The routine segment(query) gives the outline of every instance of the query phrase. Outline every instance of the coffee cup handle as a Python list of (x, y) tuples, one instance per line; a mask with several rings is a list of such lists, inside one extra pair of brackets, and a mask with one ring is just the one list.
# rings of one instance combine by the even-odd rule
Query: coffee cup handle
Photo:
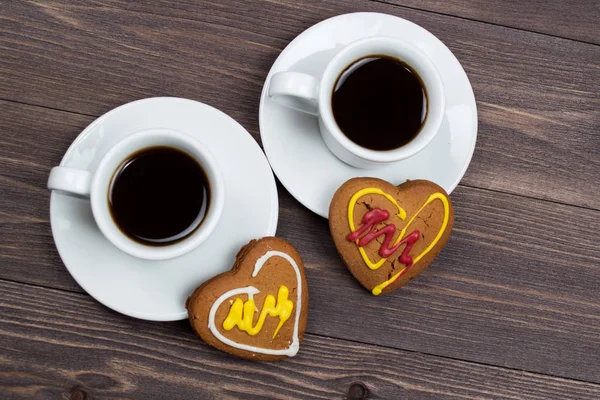
[(318, 115), (318, 95), (319, 81), (314, 77), (308, 74), (289, 71), (276, 73), (273, 75), (270, 81), (268, 93), (269, 97), (274, 101), (282, 105), (313, 115)]
[(59, 166), (52, 168), (47, 185), (48, 189), (57, 191), (63, 194), (76, 197), (85, 198), (90, 198), (91, 182), (92, 175), (89, 171)]

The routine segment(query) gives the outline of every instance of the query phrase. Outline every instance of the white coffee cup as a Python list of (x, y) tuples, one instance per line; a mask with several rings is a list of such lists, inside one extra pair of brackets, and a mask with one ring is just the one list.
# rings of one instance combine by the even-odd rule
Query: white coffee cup
[[(292, 71), (280, 72), (273, 75), (269, 83), (268, 93), (270, 98), (279, 103), (297, 110), (318, 116), (320, 133), (329, 150), (341, 160), (350, 165), (360, 168), (375, 168), (413, 156), (420, 151), (434, 138), (440, 127), (444, 116), (445, 106), (445, 95), (441, 78), (432, 61), (418, 48), (404, 41), (389, 37), (376, 36), (359, 40), (349, 44), (341, 49), (328, 64), (320, 80), (312, 75)], [(371, 150), (358, 145), (345, 136), (335, 121), (332, 110), (331, 101), (333, 90), (338, 78), (346, 69), (357, 61), (367, 56), (385, 55), (399, 59), (411, 67), (421, 79), (427, 96), (427, 112), (425, 120), (418, 135), (406, 145), (396, 149), (385, 151)]]
[[(225, 193), (224, 181), (217, 162), (208, 149), (199, 142), (184, 133), (167, 129), (150, 129), (131, 134), (111, 148), (102, 159), (95, 171), (90, 171), (59, 166), (52, 169), (48, 181), (48, 188), (63, 194), (90, 199), (93, 216), (101, 231), (111, 243), (121, 250), (135, 257), (151, 260), (164, 260), (180, 256), (194, 249), (207, 239), (216, 226), (223, 210)], [(193, 233), (181, 240), (169, 245), (157, 247), (145, 245), (132, 240), (121, 231), (113, 220), (109, 207), (109, 193), (115, 173), (123, 163), (133, 154), (146, 148), (156, 146), (167, 146), (182, 150), (198, 161), (206, 173), (210, 187), (210, 200), (207, 213), (200, 225)]]

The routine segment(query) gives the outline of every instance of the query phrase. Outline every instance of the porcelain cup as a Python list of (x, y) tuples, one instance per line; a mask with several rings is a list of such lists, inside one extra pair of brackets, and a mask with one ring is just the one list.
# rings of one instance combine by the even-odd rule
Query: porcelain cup
[[(224, 181), (217, 162), (209, 150), (203, 144), (183, 133), (168, 129), (151, 129), (134, 133), (119, 142), (107, 152), (94, 171), (84, 170), (57, 166), (52, 169), (48, 181), (48, 188), (61, 194), (89, 199), (94, 218), (100, 230), (113, 245), (132, 256), (148, 260), (162, 260), (175, 258), (191, 251), (207, 239), (216, 226), (223, 210), (225, 195)], [(166, 246), (149, 246), (132, 240), (120, 230), (112, 218), (109, 206), (109, 194), (115, 173), (127, 158), (140, 150), (156, 146), (165, 146), (177, 148), (189, 154), (202, 166), (208, 178), (210, 189), (210, 201), (207, 212), (198, 228), (182, 240)]]
[[(433, 63), (426, 54), (413, 45), (405, 41), (383, 36), (375, 36), (353, 42), (342, 48), (327, 65), (321, 78), (307, 74), (293, 71), (285, 71), (274, 74), (269, 83), (268, 93), (271, 99), (283, 105), (300, 111), (318, 116), (319, 128), (322, 137), (329, 150), (342, 161), (354, 167), (367, 169), (380, 167), (413, 156), (427, 146), (440, 129), (445, 111), (445, 97), (443, 84), (439, 73)], [(410, 66), (422, 80), (427, 100), (427, 107), (425, 119), (420, 131), (414, 139), (404, 146), (392, 150), (382, 151), (368, 149), (355, 143), (345, 136), (336, 123), (333, 115), (331, 103), (332, 94), (338, 78), (345, 70), (359, 60), (376, 55), (384, 55), (396, 58)]]

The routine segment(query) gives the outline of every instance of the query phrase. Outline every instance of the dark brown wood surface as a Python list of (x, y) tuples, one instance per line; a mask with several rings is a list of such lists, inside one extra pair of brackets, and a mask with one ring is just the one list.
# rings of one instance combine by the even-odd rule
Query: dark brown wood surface
[[(397, 0), (398, 5), (369, 1), (177, 1), (130, 2), (118, 0), (33, 2), (12, 0), (0, 5), (0, 366), (0, 398), (184, 398), (352, 398), (350, 391), (368, 387), (368, 398), (482, 398), (591, 399), (600, 397), (600, 195), (600, 58), (595, 1), (561, 2), (453, 2)], [(309, 26), (331, 16), (354, 11), (384, 12), (406, 18), (424, 26), (448, 45), (462, 63), (474, 87), (479, 113), (479, 136), (471, 167), (452, 196), (456, 214), (455, 230), (445, 250), (423, 275), (392, 295), (374, 299), (353, 280), (342, 265), (329, 238), (327, 222), (307, 211), (279, 185), (280, 209), (278, 234), (294, 243), (305, 260), (311, 299), (307, 335), (298, 357), (278, 363), (253, 363), (235, 359), (205, 346), (194, 337), (187, 323), (152, 323), (121, 316), (93, 301), (71, 278), (55, 250), (49, 225), (49, 192), (44, 188), (50, 167), (57, 164), (73, 139), (97, 116), (124, 102), (150, 96), (169, 95), (202, 100), (232, 115), (258, 140), (258, 97), (270, 65), (288, 42)]]
[(450, 1), (440, 0), (430, 0), (426, 1), (414, 0), (381, 0), (382, 2), (431, 11), (445, 15), (449, 15), (532, 31), (593, 43), (600, 44), (600, 31), (599, 27), (600, 15), (600, 5), (597, 1), (579, 0), (566, 1), (562, 0), (530, 0), (526, 1), (516, 0), (454, 0)]
[(376, 399), (413, 398), (449, 399), (456, 398), (581, 399), (596, 399), (600, 394), (600, 385), (467, 362), (413, 352), (359, 343), (318, 335), (308, 334), (297, 357), (284, 362), (255, 362), (238, 359), (214, 350), (198, 340), (185, 322), (159, 323), (128, 319), (99, 306), (89, 296), (40, 287), (0, 281), (0, 305), (3, 337), (0, 382), (9, 398), (35, 397), (56, 398), (84, 390), (90, 393), (90, 398), (130, 397), (143, 398), (168, 398), (167, 393), (176, 393), (178, 398), (219, 399), (236, 398), (264, 398), (275, 393), (281, 399), (340, 399), (346, 396), (353, 385), (362, 383)]

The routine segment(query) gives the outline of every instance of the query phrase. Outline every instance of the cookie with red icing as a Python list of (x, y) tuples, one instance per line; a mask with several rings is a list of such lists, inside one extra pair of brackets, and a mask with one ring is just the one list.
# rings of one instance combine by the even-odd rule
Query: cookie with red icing
[(275, 360), (296, 355), (303, 337), (307, 318), (308, 294), (302, 259), (292, 245), (283, 239), (272, 237), (267, 237), (259, 240), (253, 240), (239, 251), (232, 269), (209, 280), (199, 286), (187, 300), (186, 305), (190, 322), (195, 332), (208, 344), (218, 349), (240, 357), (259, 360)]
[(334, 195), (330, 205), (329, 222), (332, 238), (341, 257), (349, 270), (360, 283), (375, 295), (388, 293), (404, 285), (423, 271), (440, 252), (448, 240), (453, 226), (454, 216), (452, 204), (448, 195), (443, 188), (432, 182), (424, 180), (409, 181), (397, 187), (388, 182), (374, 178), (354, 178), (343, 184)]

